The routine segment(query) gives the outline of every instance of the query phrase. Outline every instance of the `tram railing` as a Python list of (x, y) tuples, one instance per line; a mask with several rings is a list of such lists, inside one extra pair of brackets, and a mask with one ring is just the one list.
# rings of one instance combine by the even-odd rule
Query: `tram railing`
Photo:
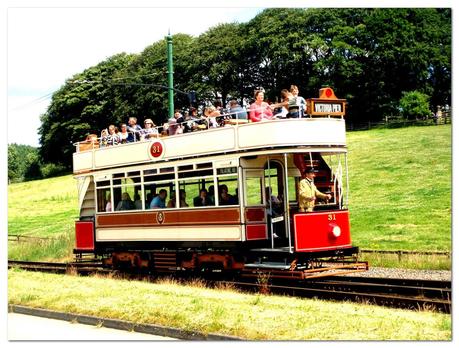
[[(103, 136), (98, 137), (96, 134), (89, 134), (84, 141), (77, 142), (73, 144), (76, 148), (76, 152), (80, 152), (97, 149), (102, 147), (122, 145), (126, 143), (142, 141), (151, 141), (158, 138), (181, 135), (182, 134), (229, 126), (237, 127), (244, 124), (251, 123), (251, 121), (248, 117), (250, 110), (244, 110), (242, 111), (229, 112), (216, 116), (202, 116), (199, 118), (191, 118), (179, 123), (167, 122), (162, 125), (150, 128), (154, 131), (149, 133), (145, 133), (145, 129), (137, 131), (128, 131), (127, 134), (131, 136), (132, 141), (128, 142), (119, 142), (115, 145), (110, 144), (110, 141), (106, 143)], [(341, 116), (335, 116), (331, 115), (323, 116), (304, 115), (302, 118), (344, 118)], [(270, 120), (281, 121), (287, 119), (273, 116)], [(245, 111), (247, 114), (247, 118), (243, 117), (239, 117), (240, 113)], [(174, 129), (173, 132), (169, 130)]]

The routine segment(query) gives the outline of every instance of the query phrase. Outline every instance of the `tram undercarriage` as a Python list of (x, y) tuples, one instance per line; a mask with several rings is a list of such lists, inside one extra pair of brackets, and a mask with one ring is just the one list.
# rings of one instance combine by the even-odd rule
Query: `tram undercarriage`
[[(255, 278), (263, 274), (273, 279), (308, 279), (369, 270), (366, 262), (357, 261), (358, 251), (357, 247), (311, 253), (291, 253), (288, 247), (284, 247), (275, 249), (265, 248), (250, 249), (246, 248), (228, 249), (207, 249), (207, 250), (191, 248), (182, 249), (166, 248), (147, 251), (143, 250), (121, 250), (109, 248), (98, 254), (97, 259), (102, 261), (105, 267), (117, 270), (148, 274), (175, 274), (183, 272), (191, 272), (197, 276), (212, 273), (220, 273), (238, 275), (242, 277)], [(84, 253), (76, 251), (76, 261), (84, 261)]]

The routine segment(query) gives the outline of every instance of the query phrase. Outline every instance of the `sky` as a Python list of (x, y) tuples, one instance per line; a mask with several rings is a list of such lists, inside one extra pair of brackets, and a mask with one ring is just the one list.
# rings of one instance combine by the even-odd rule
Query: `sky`
[[(285, 1), (271, 0), (245, 0), (219, 1), (197, 0), (193, 1), (179, 0), (168, 0), (166, 4), (160, 7), (152, 7), (153, 1), (137, 0), (66, 0), (8, 0), (6, 4), (7, 31), (6, 35), (7, 83), (7, 143), (14, 143), (39, 146), (38, 129), (40, 125), (40, 115), (44, 113), (49, 104), (52, 93), (59, 89), (71, 77), (117, 53), (140, 53), (148, 46), (165, 37), (170, 29), (172, 34), (185, 33), (195, 36), (220, 23), (249, 21), (266, 7), (281, 7), (290, 6), (297, 7), (320, 6), (316, 1), (298, 0)], [(368, 7), (381, 6), (379, 1), (339, 1), (331, 0), (326, 2), (326, 6), (361, 6)], [(404, 1), (404, 6), (423, 6), (423, 1)], [(434, 4), (438, 7), (446, 6), (451, 2), (439, 0)], [(400, 6), (396, 1), (386, 1), (384, 6)]]
[(259, 8), (204, 8), (9, 8), (7, 13), (8, 17), (7, 65), (8, 77), (8, 143), (15, 143), (39, 146), (39, 138), (37, 130), (40, 125), (40, 115), (45, 112), (53, 92), (57, 90), (71, 77), (117, 53), (140, 53), (148, 46), (165, 37), (170, 29), (171, 34), (186, 33), (195, 36), (220, 23), (233, 22), (246, 22), (263, 10)]

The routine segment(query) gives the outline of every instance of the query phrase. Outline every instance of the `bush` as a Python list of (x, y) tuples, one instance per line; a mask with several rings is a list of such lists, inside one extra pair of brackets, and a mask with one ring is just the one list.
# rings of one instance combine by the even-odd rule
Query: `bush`
[(423, 119), (428, 118), (430, 114), (429, 105), (429, 96), (418, 91), (412, 91), (408, 92), (403, 92), (402, 97), (399, 102), (400, 107), (402, 111), (403, 116), (409, 119)]
[(43, 178), (48, 178), (62, 175), (67, 173), (67, 171), (66, 167), (61, 164), (50, 163), (46, 163), (48, 164), (44, 164), (41, 168), (41, 171)]

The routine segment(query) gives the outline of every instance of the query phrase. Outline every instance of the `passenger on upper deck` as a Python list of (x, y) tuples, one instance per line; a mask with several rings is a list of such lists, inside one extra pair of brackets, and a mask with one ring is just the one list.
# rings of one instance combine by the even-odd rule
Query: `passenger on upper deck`
[(145, 118), (144, 125), (145, 128), (141, 130), (140, 134), (141, 140), (146, 140), (151, 138), (158, 137), (158, 132), (157, 128), (153, 128), (156, 127), (156, 126), (150, 118), (146, 119)]
[(312, 212), (314, 208), (316, 198), (319, 198), (329, 200), (331, 199), (331, 195), (320, 192), (316, 187), (313, 181), (315, 171), (312, 167), (305, 170), (303, 177), (299, 184), (299, 212)]
[(180, 112), (179, 110), (175, 110), (174, 117), (168, 120), (168, 135), (172, 135), (179, 134), (183, 133), (181, 122), (183, 122), (183, 117)]
[(119, 202), (116, 208), (116, 211), (127, 210), (131, 210), (135, 209), (135, 205), (133, 201), (132, 201), (128, 192), (123, 192), (122, 195), (122, 200), (120, 201)]
[(247, 119), (247, 112), (244, 108), (239, 105), (237, 101), (233, 99), (234, 100), (231, 100), (229, 104), (230, 106), (230, 110), (231, 118), (234, 119)]
[(279, 103), (273, 104), (269, 106), (273, 109), (280, 108), (280, 109), (274, 116), (278, 118), (286, 118), (288, 114), (288, 106), (289, 98), (293, 96), (292, 95), (287, 89), (282, 89), (281, 91), (281, 95), (282, 101)]
[(140, 132), (142, 129), (137, 123), (137, 118), (135, 117), (129, 117), (127, 130), (129, 133), (127, 140), (127, 142), (132, 142), (141, 140), (140, 139)]
[(108, 129), (109, 132), (107, 140), (108, 145), (111, 146), (118, 145), (120, 142), (120, 137), (119, 137), (117, 128), (113, 125), (110, 125)]
[(207, 106), (204, 111), (204, 115), (208, 128), (217, 128), (218, 126), (218, 124), (215, 118), (221, 115), (219, 111), (213, 106)]
[(188, 133), (194, 131), (197, 127), (197, 123), (195, 123), (199, 120), (188, 113), (185, 113), (184, 119), (185, 123), (183, 125), (183, 133)]
[(156, 197), (153, 198), (150, 204), (150, 209), (157, 208), (164, 208), (166, 207), (166, 203), (165, 203), (167, 195), (167, 191), (165, 189), (161, 189)]
[(103, 129), (101, 132), (100, 141), (100, 147), (106, 147), (108, 144), (108, 133), (107, 129)]
[[(304, 98), (298, 95), (299, 94), (299, 90), (297, 86), (295, 85), (291, 85), (290, 87), (290, 91), (295, 100), (294, 104), (299, 107), (299, 117), (304, 117), (306, 108), (306, 102)], [(294, 117), (291, 113), (290, 117)], [(292, 104), (293, 106), (293, 101)]]
[(127, 141), (129, 134), (127, 131), (127, 125), (124, 123), (123, 122), (120, 126), (121, 130), (122, 131), (118, 133), (119, 137), (120, 143), (123, 144), (127, 143)]
[(252, 122), (258, 122), (264, 120), (269, 120), (273, 119), (273, 115), (268, 103), (264, 102), (264, 92), (261, 90), (257, 90), (255, 93), (254, 98), (255, 96), (255, 102), (251, 104), (250, 109), (250, 113), (249, 117)]

